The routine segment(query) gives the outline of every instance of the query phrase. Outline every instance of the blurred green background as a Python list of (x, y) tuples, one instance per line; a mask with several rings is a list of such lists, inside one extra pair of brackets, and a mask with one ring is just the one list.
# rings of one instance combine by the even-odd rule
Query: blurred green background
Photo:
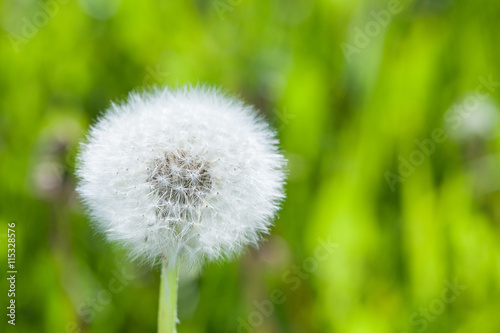
[[(75, 193), (74, 161), (79, 141), (102, 110), (125, 97), (129, 91), (147, 86), (206, 82), (220, 86), (257, 106), (278, 131), (284, 151), (289, 161), (288, 197), (271, 234), (259, 249), (252, 249), (236, 262), (208, 266), (200, 277), (180, 282), (178, 332), (500, 332), (500, 148), (498, 103), (500, 96), (500, 3), (495, 0), (472, 1), (418, 0), (397, 2), (320, 0), (313, 1), (219, 0), (176, 1), (84, 0), (1, 0), (0, 9), (0, 211), (2, 252), (0, 289), (2, 310), (0, 332), (155, 332), (159, 271), (128, 262), (123, 252), (94, 233)], [(7, 324), (7, 223), (15, 221), (17, 246), (16, 327)], [(326, 242), (335, 243), (326, 249), (320, 246)]]

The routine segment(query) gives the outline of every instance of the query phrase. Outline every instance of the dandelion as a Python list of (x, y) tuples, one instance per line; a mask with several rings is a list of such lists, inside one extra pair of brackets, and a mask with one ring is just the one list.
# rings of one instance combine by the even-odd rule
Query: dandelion
[(114, 104), (91, 129), (79, 155), (77, 173), (80, 180), (78, 190), (96, 226), (109, 240), (118, 242), (126, 249), (131, 257), (150, 264), (162, 263), (162, 283), (160, 293), (159, 332), (175, 332), (176, 310), (177, 272), (186, 273), (198, 271), (208, 262), (220, 261), (236, 257), (249, 245), (257, 245), (263, 234), (267, 233), (282, 200), (285, 175), (283, 170), (284, 158), (280, 153), (275, 133), (253, 108), (212, 88), (198, 86), (175, 89), (157, 89), (149, 93), (131, 93), (126, 103)]
[(496, 134), (497, 125), (499, 121), (498, 109), (493, 100), (489, 96), (483, 99), (477, 98), (474, 94), (470, 94), (452, 106), (447, 112), (445, 116), (445, 129), (450, 138), (456, 141), (462, 142), (466, 142), (476, 138), (480, 140), (486, 140), (494, 138)]

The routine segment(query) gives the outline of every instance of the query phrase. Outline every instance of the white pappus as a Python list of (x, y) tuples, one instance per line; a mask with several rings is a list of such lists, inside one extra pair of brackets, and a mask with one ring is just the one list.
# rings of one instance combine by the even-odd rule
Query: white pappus
[(144, 93), (131, 93), (125, 103), (113, 104), (90, 130), (77, 159), (78, 192), (86, 205), (98, 229), (111, 240), (121, 243), (133, 257), (153, 264), (163, 258), (183, 271), (201, 268), (205, 262), (232, 258), (240, 253), (247, 245), (255, 245), (268, 230), (284, 196), (285, 160), (280, 151), (275, 133), (253, 108), (213, 88), (199, 86), (174, 89), (160, 88)]

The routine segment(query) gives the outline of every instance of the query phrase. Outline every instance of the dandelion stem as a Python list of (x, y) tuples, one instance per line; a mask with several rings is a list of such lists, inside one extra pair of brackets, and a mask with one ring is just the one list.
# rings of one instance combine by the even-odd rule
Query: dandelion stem
[(158, 333), (176, 333), (177, 309), (177, 297), (178, 275), (177, 267), (168, 266), (168, 264), (165, 259), (162, 264), (161, 282), (159, 299), (158, 322)]

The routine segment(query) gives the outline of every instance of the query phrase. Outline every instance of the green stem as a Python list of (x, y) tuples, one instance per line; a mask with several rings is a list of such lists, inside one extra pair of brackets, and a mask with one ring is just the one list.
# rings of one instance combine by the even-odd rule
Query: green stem
[(164, 260), (162, 264), (161, 282), (159, 299), (158, 322), (158, 333), (176, 333), (177, 309), (177, 297), (178, 275), (177, 267), (168, 267), (168, 263)]

